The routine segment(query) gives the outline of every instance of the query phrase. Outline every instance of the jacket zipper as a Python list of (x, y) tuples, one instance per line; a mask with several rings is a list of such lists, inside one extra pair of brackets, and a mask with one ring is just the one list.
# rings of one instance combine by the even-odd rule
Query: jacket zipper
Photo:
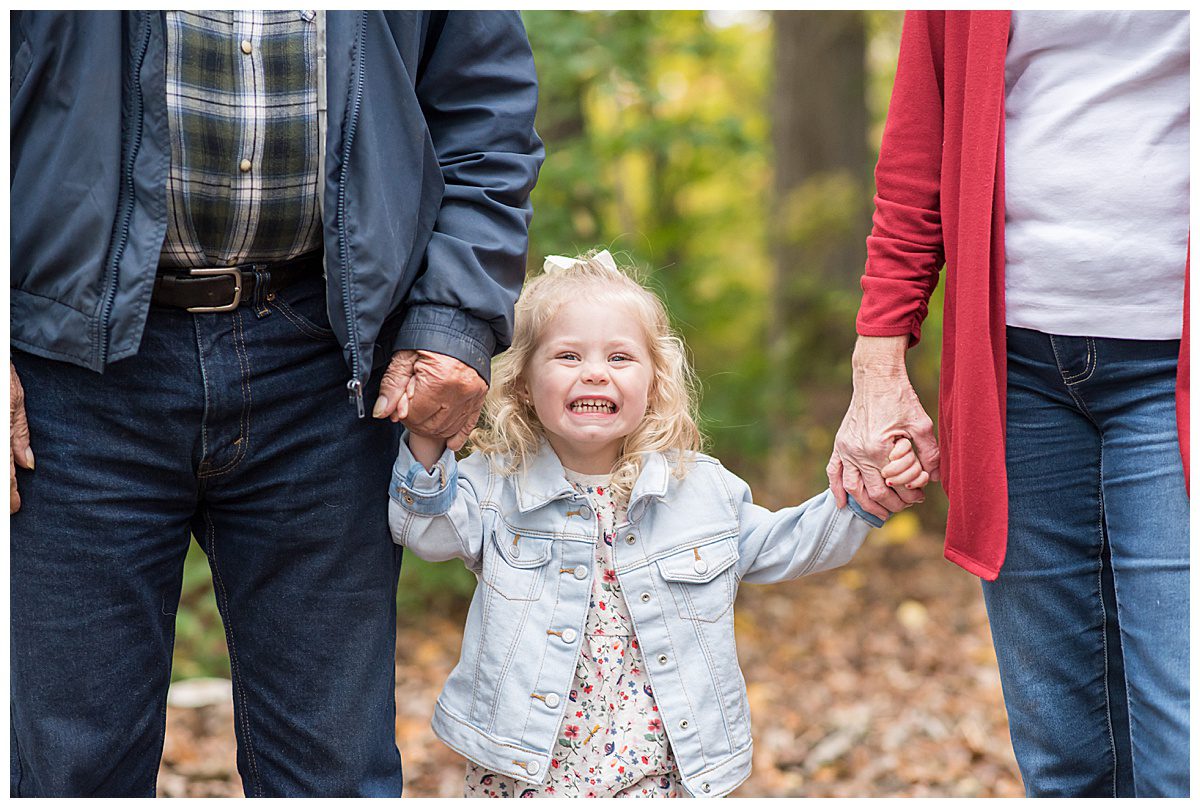
[(150, 27), (147, 14), (142, 12), (141, 38), (133, 62), (132, 78), (133, 92), (132, 118), (135, 123), (133, 136), (123, 169), (122, 181), (125, 195), (119, 217), (118, 236), (111, 253), (106, 270), (106, 288), (99, 330), (100, 346), (100, 367), (106, 365), (111, 346), (111, 337), (109, 325), (117, 291), (119, 276), (118, 266), (128, 240), (134, 204), (133, 170), (143, 133), (143, 101), (140, 83), (140, 74), (150, 42)]
[(343, 290), (343, 304), (348, 330), (352, 377), (346, 385), (351, 403), (356, 405), (358, 418), (365, 418), (360, 356), (350, 291), (350, 272), (347, 237), (346, 216), (346, 183), (351, 149), (361, 106), (364, 77), (364, 62), (366, 11), (360, 17), (356, 51), (356, 61), (351, 112), (342, 144), (343, 156), (339, 177), (337, 216), (339, 232), (339, 252), (341, 277)]

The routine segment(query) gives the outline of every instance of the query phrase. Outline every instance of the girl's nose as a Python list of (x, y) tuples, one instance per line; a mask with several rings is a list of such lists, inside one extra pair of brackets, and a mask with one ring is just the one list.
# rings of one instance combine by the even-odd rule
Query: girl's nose
[(608, 370), (606, 365), (603, 363), (590, 362), (583, 365), (581, 369), (581, 378), (585, 383), (594, 384), (606, 383), (608, 380)]

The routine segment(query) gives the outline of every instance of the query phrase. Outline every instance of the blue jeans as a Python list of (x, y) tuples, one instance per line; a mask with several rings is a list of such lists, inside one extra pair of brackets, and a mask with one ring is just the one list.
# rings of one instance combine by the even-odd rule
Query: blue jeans
[[(162, 751), (167, 693), (184, 558), (193, 535), (208, 555), (231, 662), (239, 770), (247, 795), (400, 795), (401, 763), (394, 736), (395, 589), (402, 556), (388, 533), (386, 486), (400, 433), (393, 423), (358, 419), (344, 387), (350, 375), (327, 322), (322, 281), (314, 277), (230, 313), (204, 314), (152, 307), (138, 355), (111, 365), (103, 374), (14, 351), (14, 363), (25, 388), (36, 471), (17, 470), (23, 507), (11, 520), (11, 794), (16, 795), (153, 795)], [(368, 409), (378, 389), (378, 372), (369, 387)]]
[(1010, 326), (1008, 333), (1007, 465), (1009, 492), (1008, 556), (997, 580), (983, 584), (1017, 761), (1029, 796), (1188, 796), (1189, 779), (1189, 508), (1177, 438), (1174, 393), (1179, 342), (1055, 336)]

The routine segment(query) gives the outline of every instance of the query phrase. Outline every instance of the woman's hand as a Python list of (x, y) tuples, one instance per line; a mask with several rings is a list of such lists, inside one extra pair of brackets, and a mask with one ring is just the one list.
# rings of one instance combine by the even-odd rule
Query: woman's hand
[(845, 507), (848, 492), (868, 512), (882, 519), (923, 499), (921, 490), (886, 486), (882, 469), (891, 461), (888, 456), (899, 439), (907, 438), (930, 478), (937, 481), (939, 458), (932, 422), (909, 382), (904, 360), (908, 337), (867, 337), (859, 336), (853, 357), (854, 389), (850, 405), (835, 438), (833, 451), (826, 470), (832, 492), (839, 507)]

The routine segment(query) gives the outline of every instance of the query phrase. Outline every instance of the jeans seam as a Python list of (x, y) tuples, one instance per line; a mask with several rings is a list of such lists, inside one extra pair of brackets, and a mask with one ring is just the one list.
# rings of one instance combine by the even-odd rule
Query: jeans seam
[(233, 458), (224, 466), (218, 469), (200, 472), (197, 476), (209, 478), (224, 474), (235, 468), (246, 455), (249, 440), (250, 412), (252, 401), (252, 396), (249, 380), (250, 371), (248, 354), (245, 350), (242, 317), (240, 311), (234, 314), (234, 346), (238, 359), (243, 397), (242, 413), (239, 421), (240, 433), (236, 451)]
[(232, 617), (229, 607), (228, 592), (220, 573), (215, 544), (215, 526), (207, 509), (204, 517), (207, 525), (208, 551), (213, 574), (214, 588), (223, 605), (225, 630), (231, 666), (231, 673), (237, 696), (242, 703), (241, 720), (247, 755), (254, 781), (252, 788), (256, 796), (262, 796), (261, 781), (254, 752), (254, 745), (248, 716), (249, 710), (248, 700), (245, 693), (233, 632)]
[(1104, 679), (1106, 716), (1112, 760), (1112, 781), (1113, 797), (1117, 797), (1118, 787), (1118, 770), (1117, 751), (1112, 716), (1112, 701), (1108, 678), (1108, 673), (1110, 666), (1107, 632), (1108, 617), (1103, 598), (1103, 549), (1106, 538), (1103, 481), (1103, 467), (1104, 441), (1103, 432), (1083, 401), (1073, 388), (1068, 385), (1068, 392), (1084, 416), (1097, 430), (1099, 441), (1098, 476), (1097, 491), (1100, 507), (1097, 525), (1099, 529), (1101, 538), (1100, 553), (1098, 557), (1097, 578), (1098, 593), (1102, 619), (1102, 646), (1104, 657)]
[[(1098, 477), (1097, 490), (1100, 507), (1097, 525), (1101, 536), (1100, 553), (1098, 557), (1097, 578), (1098, 593), (1102, 620), (1102, 647), (1104, 658), (1105, 715), (1107, 723), (1111, 757), (1112, 796), (1116, 798), (1118, 790), (1118, 770), (1117, 751), (1112, 716), (1112, 701), (1108, 678), (1108, 673), (1110, 665), (1107, 632), (1108, 617), (1103, 598), (1103, 550), (1105, 538), (1104, 516), (1103, 469), (1104, 441), (1103, 431), (1072, 384), (1064, 378), (1068, 393), (1084, 417), (1096, 428), (1099, 442)], [(1050, 344), (1061, 373), (1061, 363), (1052, 335)], [(1094, 345), (1092, 338), (1088, 338), (1089, 356), (1093, 355)], [(1085, 377), (1090, 378), (1099, 362), (1095, 362)]]
[(201, 442), (200, 461), (197, 476), (203, 478), (205, 474), (204, 467), (208, 453), (208, 442), (207, 423), (210, 410), (210, 400), (208, 386), (208, 377), (204, 359), (204, 353), (198, 317), (193, 316), (193, 325), (196, 336), (196, 342), (198, 362), (204, 399), (204, 408), (200, 423)]
[[(20, 751), (19, 735), (15, 730), (12, 734), (13, 750), (16, 756), (17, 764), (16, 782), (12, 786), (15, 793), (11, 796), (20, 797), (24, 771), (23, 758)], [(10, 724), (15, 723), (15, 717), (16, 707), (10, 695)]]
[[(670, 591), (670, 585), (657, 574), (657, 567), (651, 564), (641, 567), (654, 587), (656, 596), (662, 603), (663, 595), (659, 588), (660, 584), (665, 591), (667, 597), (674, 598)], [(680, 645), (673, 640), (671, 626), (672, 620), (662, 620), (662, 627), (667, 635), (668, 647), (673, 655)], [(651, 667), (642, 648), (646, 677), (651, 680), (651, 687), (653, 692), (659, 692), (659, 688), (652, 681)], [(702, 763), (706, 768), (708, 763), (701, 734), (697, 732), (696, 737)], [(687, 687), (680, 688), (684, 699), (687, 703), (691, 715), (697, 714)], [(670, 742), (670, 736), (667, 723), (664, 719), (664, 728)], [(698, 631), (698, 626), (692, 624), (692, 629)], [(634, 627), (636, 632), (636, 623)]]
[[(1104, 506), (1102, 472), (1099, 485), (1100, 511), (1101, 547), (1097, 570), (1097, 585), (1102, 618), (1102, 644), (1104, 655), (1104, 680), (1106, 707), (1106, 715), (1112, 761), (1112, 797), (1117, 797), (1118, 788), (1117, 775), (1118, 767), (1117, 754), (1112, 716), (1112, 702), (1108, 676), (1110, 665), (1107, 632), (1108, 617), (1103, 598), (1103, 549), (1105, 538), (1104, 523)], [(1103, 442), (1101, 438), (1100, 457), (1102, 470)]]

